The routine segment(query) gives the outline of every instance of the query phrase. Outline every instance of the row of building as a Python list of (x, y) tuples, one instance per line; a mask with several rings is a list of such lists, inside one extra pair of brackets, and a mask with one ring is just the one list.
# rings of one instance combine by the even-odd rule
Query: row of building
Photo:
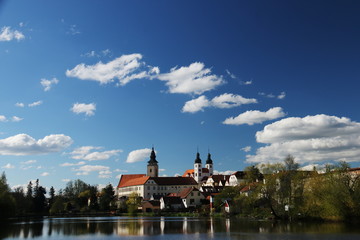
[(157, 207), (160, 209), (176, 208), (190, 208), (197, 207), (205, 201), (211, 201), (213, 195), (220, 192), (224, 186), (236, 186), (241, 182), (245, 174), (241, 171), (228, 175), (214, 175), (213, 161), (209, 152), (204, 169), (198, 152), (196, 156), (193, 169), (186, 170), (182, 176), (172, 177), (159, 177), (159, 168), (154, 149), (153, 147), (149, 159), (147, 166), (147, 174), (126, 174), (122, 175), (119, 181), (116, 194), (119, 199), (126, 199), (130, 194), (135, 193), (143, 199), (143, 208), (153, 209)]

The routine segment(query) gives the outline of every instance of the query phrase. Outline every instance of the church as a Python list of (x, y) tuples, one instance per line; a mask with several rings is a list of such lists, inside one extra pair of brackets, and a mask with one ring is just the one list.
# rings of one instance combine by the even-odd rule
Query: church
[(207, 176), (211, 176), (213, 172), (213, 165), (210, 153), (206, 162), (206, 167), (202, 169), (202, 165), (199, 152), (197, 153), (194, 165), (194, 169), (188, 170), (185, 172), (183, 176), (175, 177), (159, 177), (159, 169), (154, 148), (152, 149), (147, 166), (147, 174), (125, 174), (121, 176), (117, 188), (117, 195), (119, 198), (123, 197), (127, 197), (132, 193), (136, 193), (144, 199), (149, 199), (155, 196), (165, 196), (171, 193), (179, 193), (188, 188), (198, 188)]

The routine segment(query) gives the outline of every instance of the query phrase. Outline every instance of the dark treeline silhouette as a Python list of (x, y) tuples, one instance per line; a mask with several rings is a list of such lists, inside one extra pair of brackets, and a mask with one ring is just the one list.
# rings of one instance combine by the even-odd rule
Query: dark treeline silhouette
[(0, 218), (36, 216), (82, 213), (88, 213), (92, 211), (109, 211), (115, 207), (114, 190), (113, 186), (109, 184), (104, 188), (99, 191), (97, 187), (86, 183), (78, 179), (67, 183), (65, 189), (60, 189), (57, 195), (53, 187), (50, 188), (48, 193), (50, 197), (46, 197), (47, 191), (45, 187), (41, 186), (38, 178), (35, 183), (29, 182), (26, 188), (26, 193), (22, 187), (20, 187), (13, 189), (12, 191), (7, 183), (5, 173), (2, 173), (0, 180)]

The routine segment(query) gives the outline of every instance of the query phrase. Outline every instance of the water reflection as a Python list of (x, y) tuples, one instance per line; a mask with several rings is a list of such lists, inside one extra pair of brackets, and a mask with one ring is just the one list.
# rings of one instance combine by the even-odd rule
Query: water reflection
[[(323, 239), (331, 239), (326, 236), (339, 234), (350, 233), (357, 238), (360, 236), (360, 232), (355, 226), (337, 223), (324, 223), (320, 224), (308, 223), (286, 223), (266, 221), (254, 221), (234, 219), (214, 218), (189, 218), (167, 217), (147, 217), (139, 218), (117, 217), (106, 217), (102, 218), (51, 218), (38, 220), (8, 223), (0, 223), (0, 239), (10, 238), (9, 239), (47, 238), (66, 237), (99, 235), (112, 237), (121, 236), (140, 236), (157, 235), (161, 238), (169, 234), (183, 236), (188, 235), (194, 237), (194, 235), (205, 236), (205, 238), (219, 238), (219, 236), (224, 238), (255, 239), (259, 239), (260, 234), (262, 239), (282, 239), (283, 234), (302, 234), (307, 234), (307, 238), (312, 235), (317, 234), (321, 234), (327, 238)], [(300, 237), (290, 239), (302, 239)], [(266, 237), (271, 235), (271, 238)]]

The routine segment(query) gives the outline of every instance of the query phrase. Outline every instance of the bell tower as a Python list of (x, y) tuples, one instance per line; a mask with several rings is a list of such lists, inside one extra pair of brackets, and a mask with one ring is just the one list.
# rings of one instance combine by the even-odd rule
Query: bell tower
[(158, 177), (158, 161), (156, 159), (156, 155), (153, 147), (150, 156), (150, 160), (148, 161), (147, 170), (147, 176), (152, 177)]
[(211, 154), (209, 153), (208, 152), (208, 156), (207, 158), (205, 167), (209, 170), (209, 175), (212, 176), (213, 174), (213, 162), (211, 158)]
[(203, 176), (202, 175), (202, 163), (201, 161), (199, 152), (197, 152), (195, 161), (194, 166), (194, 178), (197, 183), (201, 183), (200, 182)]

